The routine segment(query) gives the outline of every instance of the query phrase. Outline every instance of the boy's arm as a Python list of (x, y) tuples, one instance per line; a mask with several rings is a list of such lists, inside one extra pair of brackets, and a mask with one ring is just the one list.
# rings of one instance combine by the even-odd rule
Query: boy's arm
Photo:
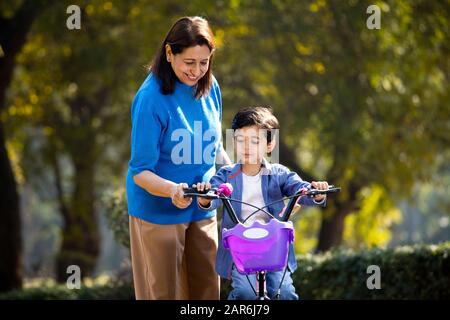
[[(222, 168), (211, 178), (210, 183), (212, 187), (212, 188), (216, 188), (220, 186), (221, 184), (226, 182), (226, 177), (225, 172)], [(197, 200), (198, 207), (202, 210), (206, 210), (209, 211), (217, 209), (220, 205), (222, 200), (218, 199), (214, 199), (209, 202), (209, 206), (205, 206), (199, 203), (199, 197)]]
[[(308, 182), (301, 179), (297, 173), (293, 172), (286, 168), (284, 168), (285, 170), (283, 174), (282, 186), (282, 191), (284, 196), (292, 196), (303, 188), (310, 188), (311, 184)], [(319, 206), (326, 207), (326, 196), (321, 201), (317, 201), (313, 198), (307, 197), (301, 197), (297, 203), (302, 205), (313, 206)]]

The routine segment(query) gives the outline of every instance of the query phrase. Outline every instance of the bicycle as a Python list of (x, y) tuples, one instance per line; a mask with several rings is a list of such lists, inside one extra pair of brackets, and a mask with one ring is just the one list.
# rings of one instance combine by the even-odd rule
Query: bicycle
[[(279, 271), (284, 270), (276, 296), (277, 300), (279, 298), (283, 281), (287, 270), (287, 265), (289, 246), (294, 240), (294, 232), (293, 223), (289, 220), (295, 205), (303, 196), (313, 197), (320, 194), (328, 194), (340, 192), (341, 188), (330, 185), (327, 190), (304, 188), (300, 189), (296, 194), (274, 201), (260, 208), (240, 200), (230, 198), (233, 191), (231, 184), (225, 183), (216, 188), (200, 191), (195, 188), (184, 188), (184, 197), (203, 197), (209, 199), (220, 199), (235, 226), (229, 229), (224, 228), (222, 232), (222, 241), (225, 249), (230, 251), (234, 264), (239, 272), (246, 276), (256, 296), (256, 300), (270, 300), (266, 291), (266, 276), (267, 272)], [(241, 222), (231, 204), (231, 200), (248, 205), (257, 209)], [(276, 203), (290, 199), (288, 204), (282, 216), (277, 218), (265, 209)], [(245, 225), (246, 221), (260, 210), (272, 218), (267, 224), (256, 221), (249, 225)], [(253, 287), (247, 275), (256, 273), (257, 285), (257, 291)]]

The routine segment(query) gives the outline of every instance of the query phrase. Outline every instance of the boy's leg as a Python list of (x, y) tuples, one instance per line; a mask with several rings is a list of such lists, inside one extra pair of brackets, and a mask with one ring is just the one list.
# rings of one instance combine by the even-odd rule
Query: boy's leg
[(165, 299), (163, 300), (187, 299), (185, 274), (183, 257), (184, 255), (184, 249), (185, 231), (188, 224), (161, 225), (150, 223), (141, 219), (130, 216), (129, 224), (130, 230), (131, 257), (136, 300), (156, 300)]
[(187, 271), (187, 277), (189, 289), (189, 299), (198, 300), (220, 300), (220, 280), (218, 275), (215, 270), (215, 261), (218, 248), (218, 240), (217, 219), (215, 215), (214, 217), (190, 223), (186, 232), (185, 247), (185, 255)]
[(233, 266), (231, 276), (231, 283), (232, 289), (228, 296), (228, 300), (256, 300), (256, 295), (254, 291), (256, 289), (256, 278), (255, 274), (245, 275), (239, 273), (234, 265)]
[[(295, 291), (295, 287), (293, 286), (293, 282), (290, 271), (288, 269), (284, 277), (283, 283), (280, 289), (280, 295), (279, 300), (298, 300), (299, 298)], [(278, 292), (280, 285), (282, 277), (283, 279), (284, 269), (283, 271), (273, 272), (269, 272), (266, 277), (268, 294), (271, 299), (275, 299)]]

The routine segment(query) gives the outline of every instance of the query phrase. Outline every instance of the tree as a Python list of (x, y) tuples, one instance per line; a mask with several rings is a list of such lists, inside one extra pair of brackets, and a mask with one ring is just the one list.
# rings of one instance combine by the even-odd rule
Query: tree
[[(51, 171), (53, 179), (53, 188), (45, 191), (53, 193), (63, 220), (61, 247), (57, 256), (56, 271), (58, 281), (64, 281), (67, 277), (66, 270), (69, 265), (80, 265), (83, 277), (92, 275), (96, 266), (101, 241), (99, 231), (97, 212), (101, 191), (115, 179), (123, 183), (123, 171), (129, 152), (129, 109), (132, 97), (147, 73), (145, 66), (151, 58), (150, 52), (154, 52), (171, 21), (164, 15), (156, 14), (172, 4), (168, 3), (155, 5), (131, 4), (127, 1), (91, 3), (87, 1), (79, 3), (82, 15), (80, 30), (69, 30), (65, 28), (65, 9), (70, 3), (66, 1), (54, 6), (34, 28), (29, 41), (20, 58), (21, 75), (14, 83), (14, 92), (17, 98), (16, 107), (20, 109), (32, 108), (22, 126), (34, 128), (33, 133), (25, 136), (22, 165), (26, 168), (28, 180), (33, 181), (37, 188), (41, 188), (42, 176)], [(35, 141), (41, 141), (38, 150), (32, 146)], [(37, 164), (36, 156), (44, 160)], [(147, 38), (148, 34), (155, 34), (154, 38)], [(34, 159), (29, 161), (31, 155)]]
[[(20, 228), (21, 227), (20, 218), (19, 196), (15, 179), (6, 147), (6, 143), (4, 127), (0, 116), (0, 218), (2, 222), (0, 225), (0, 252), (2, 256), (0, 260), (0, 292), (20, 287), (22, 282), (21, 257), (22, 246)], [(0, 55), (0, 114), (6, 110), (6, 96), (7, 90), (12, 80), (14, 69), (16, 65), (15, 59), (26, 42), (26, 38), (33, 23), (37, 16), (44, 8), (44, 4), (49, 4), (53, 1), (24, 1), (19, 5), (9, 2), (3, 3), (0, 9), (1, 14), (0, 19), (0, 45), (3, 55)]]

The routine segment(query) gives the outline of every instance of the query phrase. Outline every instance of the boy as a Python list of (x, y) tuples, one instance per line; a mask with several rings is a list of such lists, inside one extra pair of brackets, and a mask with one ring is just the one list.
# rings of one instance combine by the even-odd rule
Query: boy
[[(230, 183), (233, 187), (232, 198), (252, 204), (260, 208), (271, 202), (294, 194), (302, 188), (311, 186), (318, 189), (328, 189), (327, 182), (314, 182), (310, 183), (302, 180), (298, 175), (280, 164), (271, 164), (264, 159), (264, 154), (272, 152), (275, 146), (274, 132), (279, 128), (278, 121), (269, 108), (259, 107), (242, 108), (235, 116), (232, 125), (237, 156), (239, 163), (222, 167), (212, 179), (210, 183), (199, 183), (195, 185), (199, 191), (218, 186), (223, 183)], [(227, 299), (251, 300), (256, 298), (254, 290), (256, 283), (255, 275), (249, 275), (250, 284), (245, 275), (239, 273), (233, 264), (230, 252), (224, 248), (220, 240), (216, 261), (216, 271), (222, 277), (231, 279), (233, 288)], [(289, 251), (288, 264), (288, 271), (285, 276), (282, 284), (279, 298), (285, 300), (294, 300), (298, 299), (291, 276), (297, 267), (293, 245), (291, 244)], [(272, 300), (277, 293), (284, 271), (266, 273), (267, 294)], [(255, 208), (236, 202), (230, 201), (238, 217), (242, 221), (255, 211)], [(198, 197), (197, 201), (200, 208), (206, 210), (214, 210), (221, 204), (220, 200), (211, 200)], [(318, 195), (313, 199), (305, 197), (300, 199), (299, 203), (305, 205), (316, 205), (325, 206), (326, 195)], [(269, 206), (266, 210), (276, 217), (280, 217), (284, 209), (284, 203), (281, 201)], [(260, 211), (248, 219), (246, 223), (250, 224), (254, 221), (266, 222), (271, 218), (266, 214)], [(234, 225), (226, 212), (223, 216), (222, 228), (230, 228)]]

